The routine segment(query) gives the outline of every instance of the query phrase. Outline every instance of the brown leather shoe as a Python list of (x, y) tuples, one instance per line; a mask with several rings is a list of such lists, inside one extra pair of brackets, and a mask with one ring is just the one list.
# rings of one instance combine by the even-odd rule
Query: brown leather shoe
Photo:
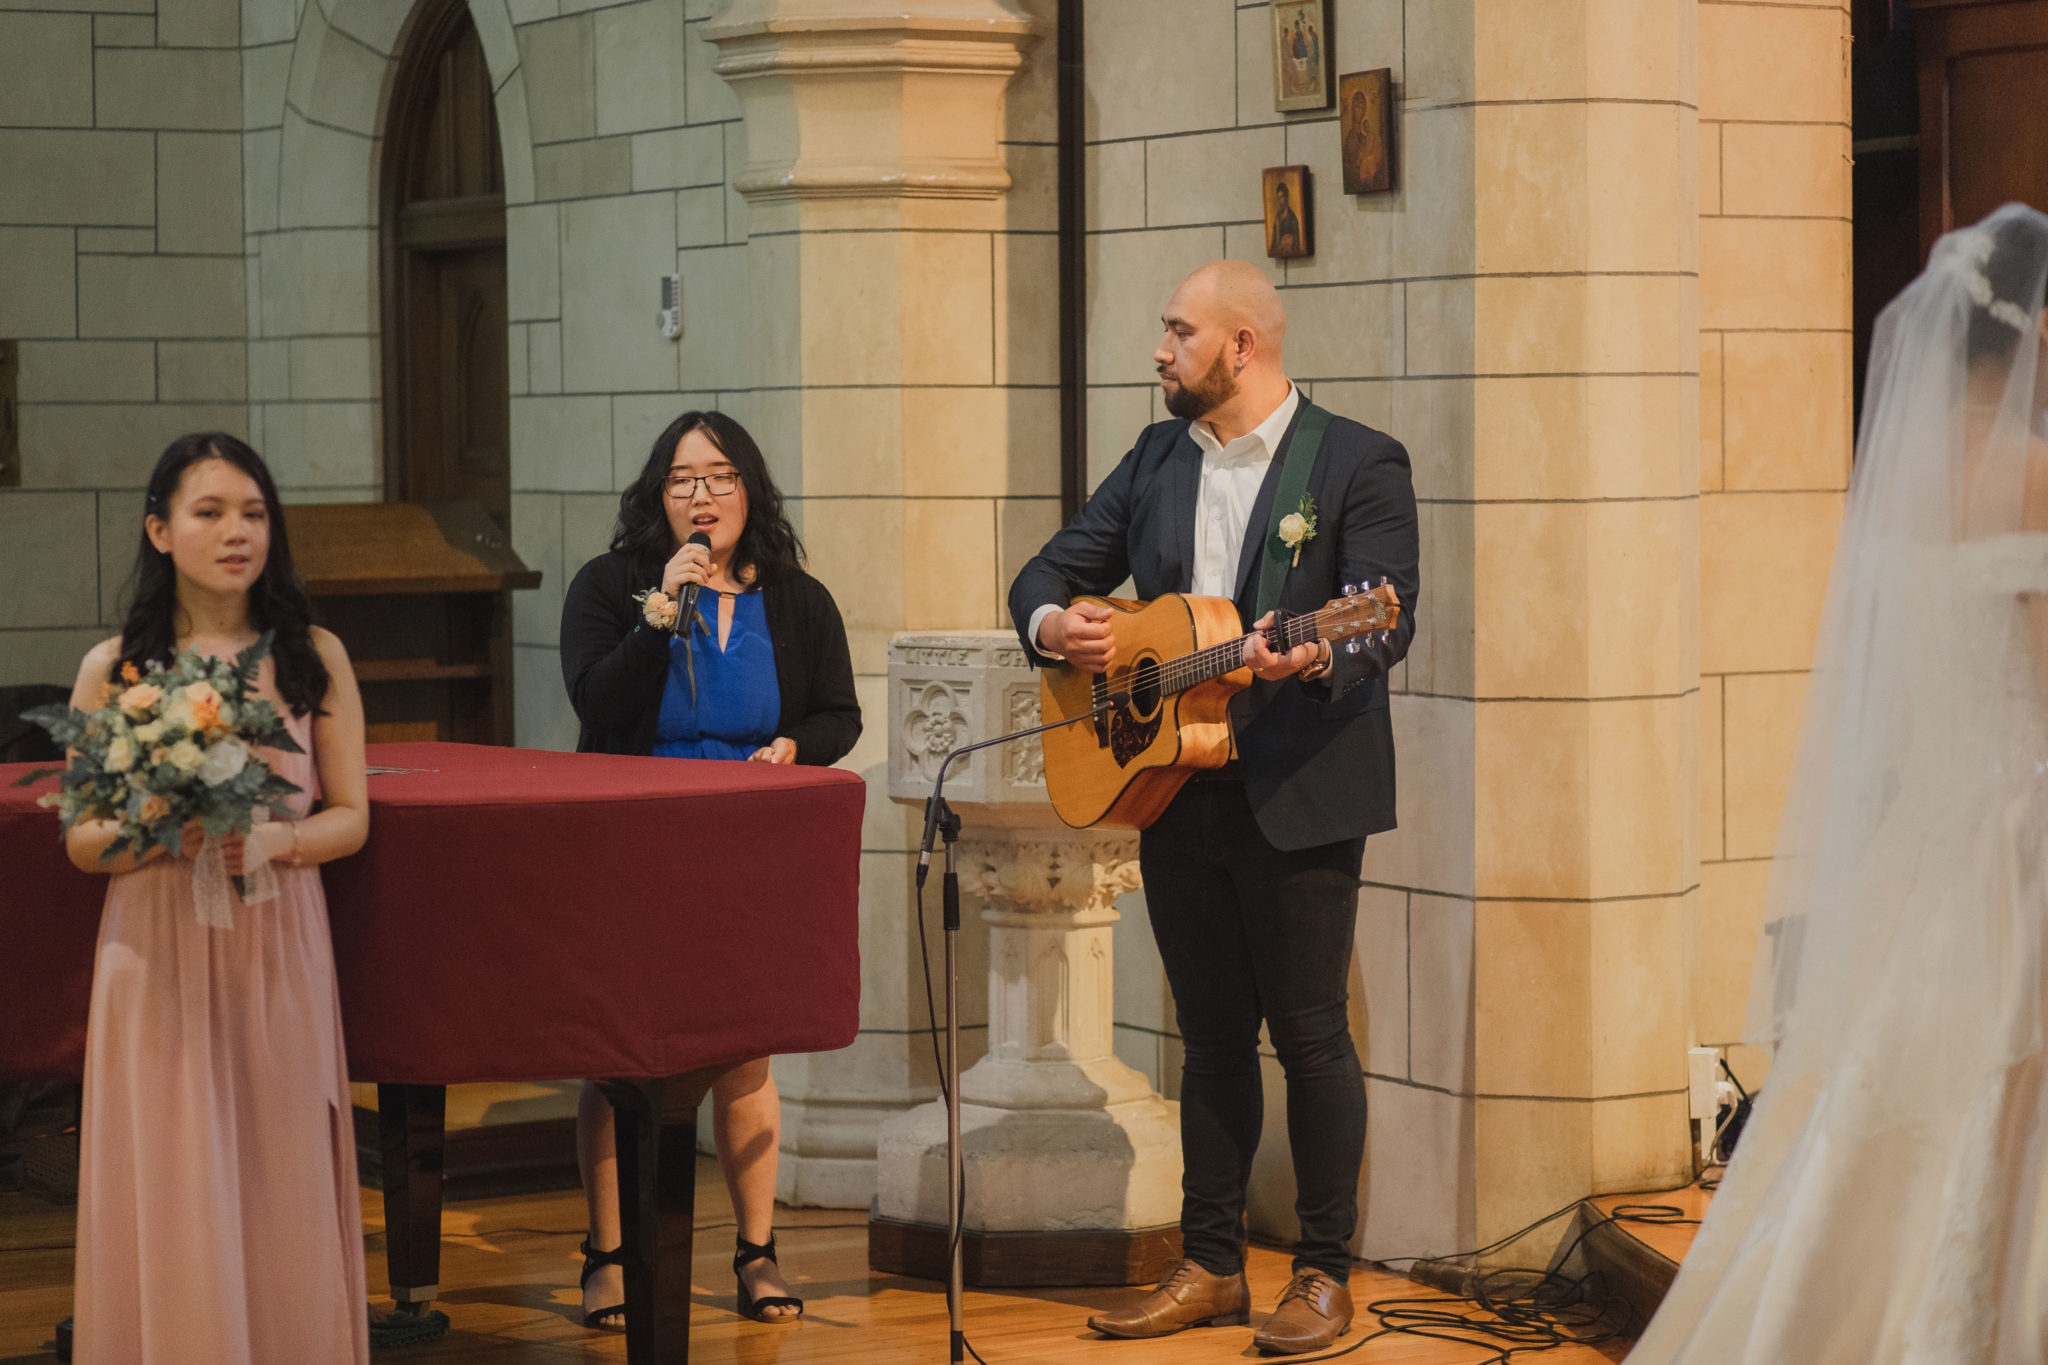
[(1277, 1355), (1298, 1354), (1327, 1348), (1350, 1329), (1354, 1310), (1348, 1287), (1321, 1270), (1304, 1269), (1296, 1273), (1273, 1313), (1254, 1335), (1254, 1345), (1263, 1352)]
[(1193, 1326), (1241, 1326), (1249, 1324), (1249, 1292), (1243, 1272), (1231, 1277), (1214, 1276), (1189, 1259), (1185, 1261), (1153, 1291), (1130, 1304), (1090, 1316), (1088, 1327), (1107, 1336), (1122, 1338), (1150, 1338), (1172, 1334)]

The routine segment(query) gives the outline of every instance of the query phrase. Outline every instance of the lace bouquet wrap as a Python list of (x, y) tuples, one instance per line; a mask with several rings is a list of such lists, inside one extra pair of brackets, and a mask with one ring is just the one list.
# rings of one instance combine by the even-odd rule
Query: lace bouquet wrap
[(65, 768), (31, 772), (17, 786), (60, 773), (61, 789), (41, 798), (41, 805), (57, 807), (64, 831), (81, 821), (114, 821), (120, 829), (102, 856), (108, 861), (127, 851), (139, 857), (155, 846), (177, 855), (187, 823), (198, 821), (206, 836), (193, 868), (195, 907), (200, 924), (229, 928), (233, 923), (229, 886), (248, 904), (276, 896), (276, 879), (265, 862), (229, 879), (219, 840), (233, 834), (248, 834), (260, 820), (293, 818), (287, 800), (301, 788), (272, 771), (256, 751), (261, 745), (285, 752), (301, 752), (274, 706), (253, 692), (259, 665), (272, 649), (269, 632), (229, 662), (189, 651), (145, 671), (124, 663), (118, 680), (107, 683), (95, 710), (50, 705), (24, 713), (71, 753)]

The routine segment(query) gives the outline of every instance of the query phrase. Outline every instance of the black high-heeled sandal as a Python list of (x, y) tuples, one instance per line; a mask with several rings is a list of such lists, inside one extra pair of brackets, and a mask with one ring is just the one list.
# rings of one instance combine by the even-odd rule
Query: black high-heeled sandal
[[(744, 1317), (770, 1324), (794, 1323), (803, 1316), (804, 1300), (793, 1296), (767, 1296), (757, 1300), (752, 1296), (739, 1272), (747, 1265), (762, 1258), (779, 1265), (773, 1236), (764, 1244), (754, 1244), (736, 1236), (736, 1248), (733, 1264), (737, 1288), (738, 1312)], [(763, 1310), (786, 1307), (796, 1310), (790, 1313), (770, 1315)]]
[[(580, 1248), (584, 1261), (579, 1282), (579, 1291), (587, 1285), (589, 1279), (603, 1266), (625, 1266), (623, 1245), (608, 1252), (601, 1252), (594, 1249), (586, 1237)], [(583, 1322), (586, 1327), (602, 1330), (623, 1331), (625, 1307), (623, 1303), (587, 1312), (583, 1315)]]

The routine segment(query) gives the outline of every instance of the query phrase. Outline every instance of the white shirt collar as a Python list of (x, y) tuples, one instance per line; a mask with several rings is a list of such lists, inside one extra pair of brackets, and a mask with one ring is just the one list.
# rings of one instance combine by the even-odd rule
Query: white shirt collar
[(1247, 456), (1269, 461), (1275, 453), (1300, 403), (1299, 389), (1290, 383), (1287, 395), (1277, 407), (1253, 429), (1225, 446), (1221, 444), (1206, 423), (1198, 419), (1190, 423), (1190, 432), (1206, 457), (1228, 457)]

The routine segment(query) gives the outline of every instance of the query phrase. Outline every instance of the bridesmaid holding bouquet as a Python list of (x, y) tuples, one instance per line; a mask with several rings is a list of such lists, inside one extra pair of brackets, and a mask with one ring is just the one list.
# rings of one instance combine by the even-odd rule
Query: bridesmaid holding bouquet
[(186, 827), (181, 851), (105, 854), (122, 828), (113, 821), (79, 819), (66, 833), (67, 854), (81, 870), (111, 873), (95, 963), (87, 1036), (75, 1293), (76, 1359), (83, 1365), (364, 1365), (369, 1354), (362, 1230), (337, 991), (319, 864), (358, 851), (368, 832), (362, 705), (345, 651), (334, 635), (311, 625), (308, 598), (293, 566), (276, 488), (259, 455), (232, 435), (184, 436), (163, 452), (148, 483), (131, 607), (121, 635), (93, 647), (81, 665), (71, 705), (91, 711), (126, 664), (142, 672), (187, 650), (229, 659), (272, 632), (254, 689), (275, 706), (301, 753), (262, 749), (256, 755), (301, 792), (288, 798), (291, 814), (218, 841), (228, 875), (239, 878), (269, 864), (277, 894), (250, 905), (235, 896), (228, 925), (201, 923), (189, 860), (205, 846), (198, 823)]

